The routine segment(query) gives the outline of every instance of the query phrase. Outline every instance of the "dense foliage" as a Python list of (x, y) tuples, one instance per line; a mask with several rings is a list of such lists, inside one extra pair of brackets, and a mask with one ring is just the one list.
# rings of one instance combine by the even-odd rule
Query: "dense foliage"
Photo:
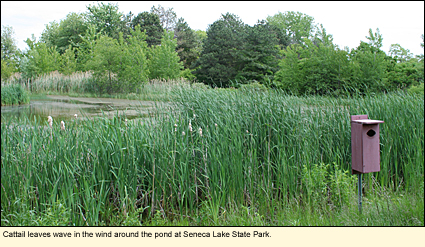
[[(315, 23), (314, 18), (303, 13), (291, 11), (281, 12), (258, 21), (254, 26), (247, 25), (237, 16), (230, 13), (223, 14), (218, 20), (208, 26), (207, 31), (192, 30), (183, 18), (178, 18), (173, 9), (159, 5), (136, 15), (131, 12), (127, 14), (120, 12), (117, 4), (107, 3), (88, 5), (86, 13), (69, 13), (63, 20), (48, 23), (39, 40), (33, 37), (27, 39), (28, 49), (24, 51), (17, 50), (13, 36), (13, 29), (8, 26), (2, 26), (1, 70), (3, 80), (7, 80), (16, 72), (20, 72), (23, 79), (28, 80), (55, 71), (68, 75), (78, 71), (92, 71), (95, 76), (90, 88), (96, 93), (104, 92), (113, 93), (137, 92), (143, 84), (154, 78), (164, 79), (182, 77), (216, 87), (239, 87), (244, 84), (259, 83), (268, 87), (280, 88), (290, 93), (300, 95), (308, 94), (321, 95), (354, 95), (403, 90), (414, 88), (411, 92), (420, 92), (423, 87), (424, 69), (423, 54), (415, 56), (408, 50), (397, 44), (392, 44), (387, 54), (381, 49), (383, 38), (378, 29), (374, 33), (370, 28), (366, 42), (360, 41), (359, 46), (350, 50), (341, 48), (333, 43), (332, 37), (321, 24)], [(136, 29), (137, 25), (144, 34), (143, 39)], [(108, 56), (107, 52), (111, 58), (107, 61), (100, 61)], [(117, 58), (118, 55), (130, 58)]]

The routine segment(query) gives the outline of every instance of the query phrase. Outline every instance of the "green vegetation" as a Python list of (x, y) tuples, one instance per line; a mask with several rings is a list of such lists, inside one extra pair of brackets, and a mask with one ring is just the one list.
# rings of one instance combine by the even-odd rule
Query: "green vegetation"
[(2, 106), (7, 105), (13, 105), (28, 104), (30, 100), (30, 98), (28, 93), (21, 85), (17, 84), (13, 85), (9, 85), (3, 86), (1, 88), (1, 104)]
[(252, 26), (247, 25), (236, 15), (229, 13), (224, 14), (204, 31), (191, 29), (183, 18), (178, 18), (172, 8), (165, 8), (160, 5), (135, 15), (131, 11), (127, 14), (120, 12), (117, 4), (107, 3), (88, 5), (86, 13), (70, 13), (59, 22), (53, 21), (47, 25), (38, 41), (34, 35), (26, 40), (29, 49), (22, 51), (16, 48), (12, 27), (2, 25), (2, 80), (7, 82), (16, 71), (23, 79), (32, 81), (56, 71), (64, 75), (71, 75), (77, 72), (89, 72), (93, 74), (93, 81), (84, 93), (101, 94), (120, 94), (135, 93), (152, 79), (174, 79), (181, 78), (215, 87), (239, 87), (244, 84), (259, 83), (269, 88), (278, 88), (292, 95), (325, 95), (329, 96), (360, 95), (401, 90), (420, 91), (420, 86), (424, 79), (424, 63), (423, 54), (414, 55), (399, 44), (392, 44), (387, 53), (382, 50), (383, 36), (378, 29), (374, 32), (369, 28), (366, 42), (360, 41), (358, 47), (351, 49), (339, 47), (333, 43), (332, 35), (327, 33), (323, 25), (316, 23), (313, 17), (299, 12), (288, 11), (270, 16)]
[[(101, 118), (83, 121), (79, 119), (66, 123), (66, 130), (62, 131), (55, 119), (51, 129), (44, 118), (18, 124), (2, 123), (1, 131), (2, 177), (2, 225), (256, 225), (424, 225), (423, 199), (424, 101), (422, 94), (395, 93), (357, 98), (331, 98), (314, 96), (304, 97), (290, 96), (278, 91), (247, 91), (212, 89), (197, 89), (174, 87), (174, 103), (170, 109), (158, 106), (150, 119), (125, 121), (123, 116), (111, 119)], [(349, 173), (351, 165), (349, 115), (368, 114), (370, 118), (385, 120), (381, 127), (381, 172), (364, 175), (364, 207), (362, 216), (357, 213), (356, 177)]]
[[(111, 97), (169, 102), (166, 106), (159, 103), (149, 119), (125, 121), (125, 115), (67, 122), (64, 131), (54, 119), (51, 129), (45, 119), (28, 119), (23, 122), (1, 123), (1, 225), (338, 225), (424, 225), (424, 54), (415, 56), (398, 44), (393, 44), (388, 54), (381, 50), (383, 38), (378, 29), (374, 32), (370, 28), (366, 42), (361, 41), (356, 49), (339, 48), (322, 25), (315, 23), (313, 17), (297, 12), (283, 12), (259, 21), (253, 26), (246, 25), (238, 16), (227, 12), (204, 31), (191, 29), (182, 17), (178, 19), (173, 9), (153, 6), (149, 12), (122, 14), (114, 3), (88, 5), (86, 13), (70, 13), (59, 22), (54, 21), (48, 24), (38, 40), (33, 36), (26, 40), (29, 49), (22, 51), (17, 49), (12, 27), (2, 26), (1, 43), (2, 105), (28, 103), (28, 92), (35, 98), (48, 94), (66, 94), (72, 96)], [(363, 214), (358, 214), (355, 177), (349, 174), (351, 163), (349, 115), (368, 114), (371, 119), (381, 119), (385, 121), (381, 126), (381, 172), (364, 175), (364, 201)]]

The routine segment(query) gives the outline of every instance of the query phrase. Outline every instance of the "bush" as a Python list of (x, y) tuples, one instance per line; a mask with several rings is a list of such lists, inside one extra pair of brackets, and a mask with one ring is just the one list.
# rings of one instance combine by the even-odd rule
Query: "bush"
[(1, 89), (1, 104), (2, 106), (7, 105), (13, 105), (26, 104), (30, 101), (28, 92), (24, 90), (24, 88), (19, 84), (12, 84), (10, 85), (2, 86)]

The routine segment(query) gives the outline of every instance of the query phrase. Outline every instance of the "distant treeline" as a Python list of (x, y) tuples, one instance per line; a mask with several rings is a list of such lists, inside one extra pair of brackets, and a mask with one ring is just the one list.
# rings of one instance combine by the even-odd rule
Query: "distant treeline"
[(20, 72), (23, 78), (32, 78), (55, 71), (68, 75), (76, 71), (93, 71), (92, 90), (99, 93), (132, 92), (151, 79), (175, 79), (180, 77), (201, 82), (214, 87), (238, 87), (242, 84), (259, 83), (269, 87), (279, 88), (294, 94), (311, 94), (328, 95), (357, 94), (385, 92), (414, 87), (423, 89), (424, 71), (423, 54), (415, 56), (408, 50), (397, 44), (393, 44), (387, 54), (381, 50), (383, 38), (378, 29), (374, 32), (370, 29), (367, 37), (368, 43), (360, 41), (359, 46), (351, 51), (347, 48), (342, 49), (333, 43), (332, 35), (328, 34), (323, 26), (314, 22), (314, 18), (303, 13), (290, 11), (269, 16), (252, 26), (246, 24), (236, 15), (229, 13), (224, 14), (204, 31), (191, 29), (182, 17), (178, 19), (172, 8), (165, 8), (159, 5), (136, 15), (131, 12), (125, 14), (119, 11), (118, 5), (110, 3), (100, 3), (96, 5), (89, 5), (84, 13), (70, 13), (59, 22), (53, 21), (47, 24), (38, 41), (34, 36), (27, 39), (28, 49), (21, 51), (17, 49), (12, 26), (2, 26), (1, 43), (1, 68), (2, 80), (7, 80), (14, 72)]

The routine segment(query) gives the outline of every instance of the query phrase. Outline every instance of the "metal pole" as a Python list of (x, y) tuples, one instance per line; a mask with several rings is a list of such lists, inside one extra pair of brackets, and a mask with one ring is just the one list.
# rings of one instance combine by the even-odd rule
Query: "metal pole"
[(359, 212), (361, 215), (362, 211), (362, 182), (361, 173), (359, 173), (358, 176), (358, 202)]

